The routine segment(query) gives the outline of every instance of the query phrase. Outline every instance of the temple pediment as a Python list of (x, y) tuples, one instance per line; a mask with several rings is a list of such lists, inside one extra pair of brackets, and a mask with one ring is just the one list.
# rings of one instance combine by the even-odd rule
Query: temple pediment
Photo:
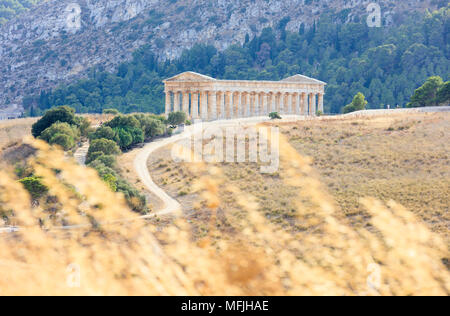
[(170, 78), (169, 78), (163, 81), (166, 82), (210, 82), (217, 81), (217, 80), (211, 77), (197, 73), (193, 72), (185, 72)]
[(323, 84), (325, 85), (326, 83), (319, 80), (308, 77), (303, 75), (298, 74), (281, 80), (283, 82), (289, 82), (307, 84)]

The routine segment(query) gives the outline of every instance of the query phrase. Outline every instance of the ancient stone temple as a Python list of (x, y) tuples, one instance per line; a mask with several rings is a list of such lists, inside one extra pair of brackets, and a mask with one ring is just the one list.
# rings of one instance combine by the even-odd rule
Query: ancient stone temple
[(314, 116), (319, 111), (323, 112), (323, 102), (325, 83), (321, 81), (301, 75), (297, 75), (278, 81), (219, 80), (193, 72), (185, 72), (164, 81), (166, 98), (165, 112), (167, 116), (170, 112), (183, 111), (192, 119), (212, 120), (240, 118), (258, 116), (265, 116), (272, 112), (283, 114)]

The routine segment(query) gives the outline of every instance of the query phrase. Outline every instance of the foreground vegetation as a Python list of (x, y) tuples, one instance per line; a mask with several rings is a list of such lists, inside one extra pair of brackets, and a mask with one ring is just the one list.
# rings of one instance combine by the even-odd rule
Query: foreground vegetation
[(253, 38), (248, 37), (242, 45), (233, 45), (221, 53), (211, 46), (200, 44), (185, 52), (176, 60), (159, 62), (148, 46), (135, 51), (133, 60), (119, 66), (117, 72), (109, 73), (93, 68), (87, 78), (69, 86), (63, 85), (52, 91), (42, 91), (40, 95), (29, 96), (24, 99), (24, 106), (30, 115), (37, 115), (51, 107), (68, 104), (81, 113), (102, 113), (102, 109), (114, 107), (125, 113), (134, 112), (145, 112), (162, 113), (164, 108), (164, 97), (162, 80), (184, 71), (193, 71), (223, 79), (279, 80), (298, 73), (304, 74), (327, 82), (325, 101), (325, 113), (340, 113), (344, 105), (349, 103), (359, 91), (366, 96), (369, 108), (379, 108), (405, 106), (416, 89), (430, 76), (441, 76), (446, 82), (450, 71), (448, 37), (448, 29), (450, 6), (436, 12), (410, 16), (403, 21), (398, 21), (389, 27), (369, 28), (365, 22), (343, 24), (349, 12), (344, 10), (340, 15), (323, 15), (320, 20), (309, 29), (302, 25), (297, 33), (286, 31), (287, 19), (283, 19), (276, 27), (264, 29), (260, 35)]
[[(135, 220), (123, 196), (115, 193), (100, 179), (95, 171), (75, 164), (65, 158), (63, 154), (40, 141), (29, 144), (35, 151), (28, 161), (28, 166), (35, 169), (36, 175), (49, 190), (55, 205), (54, 213), (32, 204), (32, 198), (9, 169), (0, 169), (0, 211), (11, 212), (11, 223), (23, 228), (14, 234), (0, 234), (0, 261), (8, 273), (0, 273), (0, 286), (3, 294), (23, 294), (68, 295), (72, 294), (147, 295), (387, 295), (450, 295), (450, 274), (440, 260), (448, 255), (446, 244), (415, 216), (393, 201), (385, 203), (369, 198), (362, 199), (361, 203), (370, 216), (371, 230), (355, 227), (342, 220), (339, 210), (318, 179), (305, 158), (300, 155), (282, 138), (282, 172), (272, 177), (291, 189), (293, 205), (288, 216), (301, 224), (303, 229), (290, 232), (282, 229), (259, 211), (258, 195), (242, 190), (236, 182), (229, 182), (226, 170), (219, 166), (198, 164), (186, 166), (185, 172), (193, 175), (191, 187), (205, 213), (205, 231), (201, 237), (190, 229), (190, 217), (186, 220), (181, 217), (166, 225)], [(57, 228), (61, 224), (76, 225), (77, 229), (61, 231)]]
[[(49, 144), (58, 146), (66, 151), (73, 151), (82, 142), (82, 138), (89, 138), (90, 144), (86, 159), (88, 166), (96, 170), (101, 178), (113, 192), (119, 192), (123, 194), (130, 208), (134, 211), (144, 214), (149, 212), (145, 197), (136, 189), (123, 179), (116, 161), (116, 156), (138, 144), (156, 137), (170, 133), (170, 129), (166, 129), (166, 122), (163, 117), (149, 114), (120, 115), (119, 114), (97, 128), (91, 128), (88, 118), (75, 115), (75, 110), (67, 106), (61, 106), (50, 110), (32, 126), (32, 136), (45, 141)], [(42, 183), (41, 179), (35, 175), (36, 170), (25, 168), (22, 161), (16, 164), (16, 173), (20, 178), (22, 183), (32, 196), (36, 204), (49, 199), (49, 190)]]

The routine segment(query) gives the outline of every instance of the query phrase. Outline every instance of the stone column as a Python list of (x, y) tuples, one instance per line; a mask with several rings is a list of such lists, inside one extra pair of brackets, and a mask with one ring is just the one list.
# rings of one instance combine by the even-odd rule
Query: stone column
[(191, 111), (191, 116), (194, 120), (199, 118), (199, 106), (198, 108), (199, 100), (199, 93), (197, 92), (193, 92), (192, 94)]
[(188, 117), (190, 117), (189, 109), (190, 99), (190, 92), (185, 91), (182, 98), (183, 98), (182, 105), (183, 103), (182, 111), (185, 112)]
[(270, 93), (271, 105), (270, 103), (271, 108), (270, 112), (276, 112), (276, 94), (273, 92)]
[(233, 108), (232, 117), (234, 118), (238, 118), (239, 116), (239, 101), (240, 93), (238, 92), (234, 92), (233, 95)]
[(220, 91), (218, 91), (216, 95), (216, 115), (217, 119), (219, 119), (223, 118), (223, 93)]
[(253, 117), (256, 115), (256, 96), (255, 92), (252, 92), (250, 98), (250, 116)]
[(247, 117), (248, 115), (248, 96), (247, 92), (242, 92), (241, 95), (241, 109), (242, 117)]
[(176, 91), (174, 97), (174, 112), (179, 112), (180, 110), (180, 91)]
[(294, 93), (293, 96), (293, 114), (298, 115), (300, 114), (299, 101), (299, 95), (298, 93)]
[(294, 114), (295, 110), (294, 99), (294, 95), (291, 93), (289, 93), (288, 96), (288, 113), (290, 114)]
[(243, 94), (242, 92), (238, 92), (237, 95), (237, 116), (238, 118), (242, 118), (244, 116), (243, 105)]
[(314, 93), (310, 93), (309, 98), (309, 115), (311, 116), (315, 116), (316, 112), (315, 99), (315, 95)]
[(281, 110), (280, 101), (281, 97), (280, 93), (276, 93), (275, 95), (274, 93), (275, 107), (275, 112), (279, 112), (277, 113), (281, 114)]
[(172, 109), (171, 108), (171, 91), (166, 91), (165, 108), (165, 114), (166, 118), (167, 118)]
[(200, 118), (203, 120), (207, 120), (208, 118), (208, 107), (207, 92), (205, 91), (201, 91), (200, 94)]
[(270, 114), (269, 113), (269, 97), (268, 93), (263, 93), (263, 113), (261, 114), (266, 115)]
[(216, 92), (214, 91), (210, 91), (208, 94), (208, 116), (210, 120), (214, 120), (217, 119), (217, 105)]
[(321, 111), (322, 115), (324, 112), (324, 101), (323, 103), (324, 95), (321, 93), (319, 93), (318, 96), (318, 111)]
[(231, 101), (232, 93), (230, 91), (226, 91), (225, 94), (225, 112), (224, 112), (226, 120), (227, 119), (231, 119)]
[(289, 102), (289, 93), (285, 93), (283, 97), (283, 104), (284, 114), (289, 114), (289, 107), (290, 109)]
[(306, 97), (306, 95), (305, 93), (301, 93), (300, 98), (300, 114), (303, 115), (307, 115)]

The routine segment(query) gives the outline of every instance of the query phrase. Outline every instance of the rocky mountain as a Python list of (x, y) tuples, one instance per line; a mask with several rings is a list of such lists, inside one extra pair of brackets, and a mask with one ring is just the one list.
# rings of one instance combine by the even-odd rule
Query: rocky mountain
[[(86, 75), (90, 68), (98, 66), (106, 70), (112, 70), (123, 61), (131, 59), (133, 52), (146, 43), (161, 60), (174, 58), (180, 55), (184, 49), (192, 47), (196, 43), (209, 43), (221, 50), (236, 42), (243, 42), (247, 36), (251, 37), (260, 33), (263, 28), (271, 26), (276, 29), (281, 24), (286, 25), (287, 30), (297, 31), (303, 23), (307, 29), (323, 14), (329, 12), (335, 15), (338, 21), (346, 22), (364, 19), (368, 9), (374, 10), (371, 1), (355, 0), (91, 0), (52, 0), (44, 2), (25, 14), (8, 22), (0, 27), (0, 108), (21, 108), (23, 95), (39, 93), (41, 89), (50, 89), (61, 83), (66, 83)], [(400, 23), (403, 16), (417, 10), (434, 9), (439, 1), (433, 0), (379, 0), (383, 24)]]

